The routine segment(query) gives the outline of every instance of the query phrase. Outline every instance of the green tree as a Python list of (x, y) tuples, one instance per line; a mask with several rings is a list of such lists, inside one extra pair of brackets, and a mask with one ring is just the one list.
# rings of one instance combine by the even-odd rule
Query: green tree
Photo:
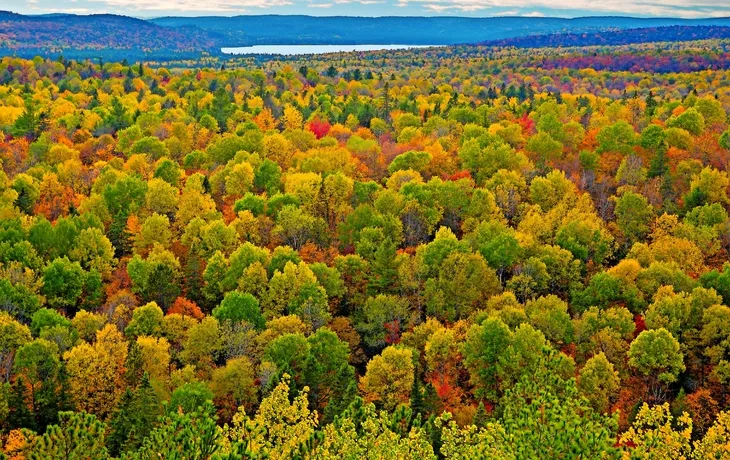
[(78, 262), (71, 262), (67, 257), (56, 259), (47, 266), (43, 272), (43, 287), (42, 292), (45, 295), (50, 306), (64, 308), (70, 310), (77, 305), (83, 292), (85, 274)]
[(58, 415), (59, 423), (48, 427), (47, 431), (41, 436), (35, 438), (31, 441), (27, 458), (34, 460), (59, 459), (76, 460), (109, 458), (105, 445), (105, 439), (106, 425), (100, 421), (93, 415), (82, 412), (60, 412)]
[(513, 387), (509, 389), (502, 401), (503, 412), (502, 421), (512, 449), (516, 458), (620, 458), (619, 453), (614, 447), (617, 428), (617, 417), (602, 415), (594, 411), (585, 399), (579, 396), (573, 379), (563, 380), (557, 375), (544, 371), (536, 374), (526, 375)]
[[(648, 381), (650, 389), (655, 395), (665, 385), (676, 381), (679, 374), (685, 370), (685, 366), (683, 362), (683, 355), (680, 350), (680, 344), (667, 329), (661, 328), (659, 329), (642, 331), (631, 344), (628, 354), (629, 360), (629, 365)], [(663, 397), (660, 393), (658, 400)]]
[(161, 418), (156, 428), (150, 432), (142, 444), (141, 448), (128, 458), (143, 460), (150, 460), (163, 458), (170, 459), (206, 460), (219, 451), (221, 435), (216, 423), (215, 409), (210, 402), (203, 402), (200, 406), (189, 412), (171, 411)]
[(500, 319), (490, 318), (479, 324), (473, 325), (468, 331), (466, 340), (463, 346), (463, 351), (465, 363), (470, 375), (470, 381), (476, 387), (476, 396), (492, 399), (496, 399), (499, 384), (497, 370), (497, 364), (501, 355), (511, 342), (512, 334), (507, 325), (503, 323)]
[(213, 309), (212, 314), (220, 323), (226, 320), (234, 322), (246, 322), (252, 325), (259, 330), (265, 328), (265, 320), (261, 312), (258, 300), (250, 294), (233, 291), (226, 294), (223, 300), (219, 306)]
[(625, 247), (629, 247), (635, 242), (643, 241), (650, 229), (650, 224), (654, 214), (653, 209), (644, 196), (630, 191), (626, 191), (616, 198), (616, 204), (614, 212), (616, 216), (616, 222), (626, 239)]
[(143, 441), (157, 424), (158, 417), (162, 415), (162, 406), (156, 393), (151, 384), (148, 374), (144, 373), (138, 387), (134, 390), (126, 389), (115, 412), (112, 417), (109, 426), (109, 433), (107, 441), (107, 447), (111, 456), (118, 456), (123, 452), (133, 451), (139, 448)]
[(608, 411), (611, 398), (615, 396), (619, 388), (620, 382), (618, 373), (602, 351), (589, 359), (580, 371), (577, 382), (577, 386), (580, 392), (590, 403), (594, 410), (600, 413), (605, 413)]

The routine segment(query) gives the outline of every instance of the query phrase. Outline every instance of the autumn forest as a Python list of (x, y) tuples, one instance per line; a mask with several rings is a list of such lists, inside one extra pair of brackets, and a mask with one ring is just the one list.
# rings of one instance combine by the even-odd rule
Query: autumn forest
[(483, 45), (292, 57), (213, 57), (163, 62), (0, 58), (0, 458), (5, 459), (563, 459), (730, 459), (730, 40), (711, 39), (611, 46), (523, 48)]

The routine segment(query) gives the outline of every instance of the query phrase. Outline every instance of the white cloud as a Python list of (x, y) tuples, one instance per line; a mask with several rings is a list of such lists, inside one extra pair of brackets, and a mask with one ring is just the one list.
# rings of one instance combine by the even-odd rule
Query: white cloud
[[(651, 16), (692, 18), (730, 16), (730, 0), (420, 0), (201, 0), (0, 0), (4, 3), (0, 8), (27, 13), (38, 12), (68, 12), (87, 13), (110, 12), (135, 16), (215, 14), (225, 15), (273, 13), (280, 14), (298, 14), (314, 9), (330, 9), (338, 14), (377, 15), (417, 14), (491, 16), (554, 16), (571, 17), (589, 14), (606, 15)], [(366, 5), (382, 5), (376, 8), (369, 9)], [(399, 12), (402, 8), (408, 12)]]
[(89, 0), (92, 2), (103, 3), (108, 7), (126, 9), (149, 11), (178, 11), (185, 12), (189, 11), (232, 12), (241, 12), (245, 11), (249, 8), (260, 8), (264, 9), (269, 8), (293, 5), (293, 0), (206, 0), (205, 4), (197, 0)]
[(543, 9), (547, 11), (592, 11), (598, 14), (607, 14), (676, 17), (693, 18), (730, 16), (730, 3), (726, 0), (604, 0), (599, 1), (591, 0), (399, 0), (401, 6), (416, 5), (421, 4), (424, 9), (432, 11), (447, 11), (452, 10), (469, 11), (486, 10), (494, 8), (505, 8), (527, 10), (518, 14), (526, 16), (534, 16), (541, 13), (534, 8)]

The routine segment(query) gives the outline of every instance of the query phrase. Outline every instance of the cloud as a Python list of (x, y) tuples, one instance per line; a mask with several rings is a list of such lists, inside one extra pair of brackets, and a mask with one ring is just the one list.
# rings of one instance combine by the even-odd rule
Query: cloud
[(198, 0), (89, 0), (90, 2), (103, 4), (108, 8), (117, 8), (125, 10), (160, 11), (177, 11), (186, 12), (193, 11), (198, 12), (202, 11), (217, 12), (239, 12), (246, 11), (250, 8), (258, 8), (265, 9), (293, 5), (293, 0), (207, 0), (203, 4)]
[(196, 0), (3, 0), (3, 9), (32, 14), (55, 12), (72, 12), (84, 14), (106, 12), (140, 16), (167, 15), (193, 15), (214, 14), (225, 15), (270, 13), (281, 14), (305, 14), (320, 10), (329, 14), (368, 16), (429, 14), (434, 15), (494, 16), (553, 16), (570, 17), (590, 15), (615, 15), (696, 18), (730, 16), (730, 1), (726, 0), (503, 0), (208, 0), (204, 1)]
[(598, 1), (591, 0), (398, 0), (404, 6), (415, 6), (420, 5), (425, 10), (442, 12), (447, 11), (477, 11), (486, 10), (485, 15), (490, 15), (488, 10), (497, 9), (492, 15), (498, 15), (505, 7), (511, 11), (517, 10), (519, 16), (545, 16), (545, 10), (548, 14), (564, 15), (565, 12), (576, 11), (600, 14), (674, 17), (693, 18), (730, 16), (730, 3), (726, 0), (605, 0)]

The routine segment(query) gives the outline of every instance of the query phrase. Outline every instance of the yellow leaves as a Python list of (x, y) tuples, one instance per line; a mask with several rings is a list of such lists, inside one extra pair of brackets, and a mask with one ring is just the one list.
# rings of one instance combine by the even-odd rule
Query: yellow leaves
[(186, 190), (179, 198), (177, 209), (177, 218), (176, 223), (180, 229), (184, 228), (192, 220), (197, 217), (204, 219), (212, 219), (217, 215), (215, 202), (209, 195), (193, 189), (194, 190)]
[(8, 460), (26, 460), (25, 452), (28, 448), (32, 439), (31, 434), (24, 429), (16, 429), (9, 432), (6, 438), (2, 451), (4, 453)]
[(177, 206), (179, 198), (179, 190), (162, 179), (154, 178), (149, 181), (145, 198), (146, 205), (145, 206), (147, 210), (153, 213), (166, 214), (173, 212)]
[(76, 106), (71, 101), (64, 99), (59, 99), (55, 100), (50, 109), (50, 113), (51, 119), (58, 119), (66, 115), (73, 114), (76, 110)]
[(692, 421), (686, 412), (675, 419), (672, 414), (668, 403), (651, 407), (645, 402), (639, 411), (633, 425), (619, 438), (622, 444), (635, 446), (625, 449), (623, 456), (624, 460), (635, 459), (673, 459), (680, 460), (689, 458), (691, 449)]
[(9, 126), (15, 123), (15, 120), (22, 114), (24, 110), (22, 106), (20, 107), (2, 106), (0, 109), (0, 125), (5, 126)]
[(65, 361), (69, 379), (69, 393), (77, 408), (84, 411), (95, 414), (103, 419), (107, 418), (113, 411), (126, 385), (124, 370), (124, 366), (127, 355), (127, 342), (117, 328), (112, 325), (107, 325), (96, 333), (96, 341), (93, 345), (83, 342), (64, 353), (63, 357)]
[(225, 180), (226, 194), (230, 196), (241, 197), (250, 189), (253, 184), (254, 178), (254, 171), (252, 166), (248, 162), (243, 162), (233, 166), (230, 171), (226, 176)]
[(716, 421), (707, 431), (702, 439), (695, 441), (694, 457), (696, 460), (705, 459), (720, 459), (725, 460), (730, 458), (730, 412), (724, 411), (717, 415)]
[(150, 165), (146, 154), (135, 154), (130, 156), (124, 166), (125, 170), (134, 173), (138, 174), (143, 177), (147, 177), (149, 173)]
[(380, 403), (385, 410), (393, 410), (400, 404), (408, 404), (414, 379), (414, 369), (412, 353), (410, 349), (393, 346), (384, 349), (381, 355), (376, 356), (368, 363), (366, 373), (360, 380), (360, 387), (366, 401)]
[(683, 271), (697, 275), (705, 271), (704, 257), (700, 249), (693, 243), (687, 239), (670, 236), (665, 236), (656, 240), (649, 245), (654, 260), (662, 262), (675, 262)]
[(303, 125), (303, 116), (297, 109), (290, 105), (288, 105), (283, 112), (282, 123), (285, 129), (290, 130), (301, 129)]
[(408, 169), (410, 170), (403, 170), (397, 171), (391, 175), (391, 177), (387, 180), (386, 185), (389, 190), (399, 191), (405, 184), (413, 182), (419, 184), (423, 183), (423, 178), (419, 172)]
[(335, 172), (340, 172), (351, 176), (354, 171), (356, 161), (347, 149), (337, 146), (316, 148), (311, 149), (306, 152), (297, 152), (293, 166), (299, 165), (300, 170), (310, 172), (314, 172), (323, 174)]
[(624, 259), (606, 272), (621, 279), (626, 283), (633, 285), (642, 269), (641, 263), (634, 259)]
[(207, 92), (204, 96), (197, 100), (197, 107), (199, 110), (203, 110), (210, 106), (212, 104), (214, 97), (212, 92)]
[(60, 144), (56, 144), (50, 148), (47, 159), (49, 163), (53, 164), (62, 163), (68, 160), (79, 160), (79, 152), (65, 145)]
[(146, 336), (139, 336), (136, 341), (139, 348), (142, 360), (142, 368), (148, 373), (151, 378), (164, 383), (169, 377), (170, 369), (170, 345), (166, 338), (158, 338)]
[(224, 446), (237, 442), (246, 442), (248, 450), (253, 453), (265, 454), (273, 460), (286, 459), (292, 458), (293, 454), (298, 451), (301, 445), (310, 438), (318, 424), (317, 420), (318, 416), (316, 411), (310, 412), (308, 408), (308, 388), (304, 387), (299, 395), (290, 404), (289, 397), (290, 389), (289, 385), (290, 377), (285, 373), (281, 380), (268, 397), (263, 400), (256, 415), (252, 418), (248, 417), (242, 409), (234, 416), (232, 426), (226, 425), (222, 428)]
[(82, 111), (82, 119), (81, 126), (82, 128), (90, 131), (94, 130), (97, 126), (103, 122), (103, 119), (96, 113), (92, 111)]
[(265, 137), (263, 141), (264, 152), (264, 157), (275, 162), (281, 166), (283, 170), (288, 169), (291, 159), (291, 157), (295, 151), (295, 147), (282, 135), (277, 133)]
[(285, 192), (293, 195), (297, 197), (305, 208), (311, 212), (317, 204), (319, 197), (321, 188), (322, 178), (318, 173), (291, 173), (284, 176), (284, 182)]

